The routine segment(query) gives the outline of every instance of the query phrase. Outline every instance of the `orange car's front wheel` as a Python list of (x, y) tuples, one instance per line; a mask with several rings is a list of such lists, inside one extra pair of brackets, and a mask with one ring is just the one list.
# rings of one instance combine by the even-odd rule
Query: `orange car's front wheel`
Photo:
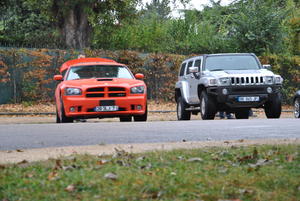
[(73, 123), (73, 118), (69, 117), (68, 118), (65, 114), (64, 104), (63, 106), (62, 98), (61, 101), (61, 106), (60, 113), (57, 109), (56, 107), (56, 123)]

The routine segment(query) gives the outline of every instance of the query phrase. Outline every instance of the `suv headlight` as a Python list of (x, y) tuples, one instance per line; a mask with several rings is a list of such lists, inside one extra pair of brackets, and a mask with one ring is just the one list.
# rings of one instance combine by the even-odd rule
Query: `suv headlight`
[(66, 88), (65, 91), (65, 95), (81, 95), (82, 94), (82, 90), (78, 88)]
[(281, 76), (275, 76), (275, 84), (282, 84), (283, 80)]
[(145, 90), (145, 87), (143, 86), (135, 86), (137, 87), (132, 87), (130, 90), (131, 94), (143, 94)]
[(273, 76), (266, 76), (265, 79), (265, 84), (273, 84), (274, 82)]
[(219, 78), (219, 84), (222, 86), (226, 86), (230, 85), (230, 78), (226, 77), (222, 78)]
[(207, 79), (206, 82), (208, 86), (217, 86), (217, 79), (213, 78), (209, 79)]

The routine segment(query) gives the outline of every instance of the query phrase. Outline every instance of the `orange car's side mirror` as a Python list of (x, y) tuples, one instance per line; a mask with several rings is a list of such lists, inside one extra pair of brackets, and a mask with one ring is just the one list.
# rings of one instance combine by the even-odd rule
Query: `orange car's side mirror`
[(63, 80), (63, 76), (61, 75), (54, 75), (54, 78), (53, 79), (57, 81), (62, 81)]
[(138, 74), (135, 74), (135, 78), (138, 79), (144, 79), (144, 75), (140, 73), (136, 73)]

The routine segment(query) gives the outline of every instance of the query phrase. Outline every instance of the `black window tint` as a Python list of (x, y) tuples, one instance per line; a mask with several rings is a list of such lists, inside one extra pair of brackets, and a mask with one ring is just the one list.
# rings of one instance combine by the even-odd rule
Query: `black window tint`
[(183, 63), (181, 66), (180, 72), (180, 76), (183, 76), (185, 71), (186, 63)]
[(202, 60), (196, 60), (194, 64), (194, 67), (198, 67), (198, 71), (200, 71), (201, 61)]
[(193, 63), (193, 61), (190, 61), (188, 64), (187, 74), (191, 73), (189, 71), (189, 67), (191, 67)]

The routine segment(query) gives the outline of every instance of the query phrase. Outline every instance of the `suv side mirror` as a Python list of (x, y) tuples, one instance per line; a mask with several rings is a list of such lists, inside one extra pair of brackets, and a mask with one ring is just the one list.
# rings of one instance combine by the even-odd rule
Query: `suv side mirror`
[(271, 70), (272, 68), (273, 67), (269, 64), (265, 64), (261, 66), (263, 67), (263, 69)]
[(61, 75), (54, 75), (53, 79), (57, 81), (62, 81), (63, 80), (63, 76)]
[(144, 75), (140, 73), (136, 73), (138, 74), (135, 74), (135, 78), (138, 79), (144, 79)]
[(189, 67), (189, 73), (197, 73), (199, 68), (197, 67)]

